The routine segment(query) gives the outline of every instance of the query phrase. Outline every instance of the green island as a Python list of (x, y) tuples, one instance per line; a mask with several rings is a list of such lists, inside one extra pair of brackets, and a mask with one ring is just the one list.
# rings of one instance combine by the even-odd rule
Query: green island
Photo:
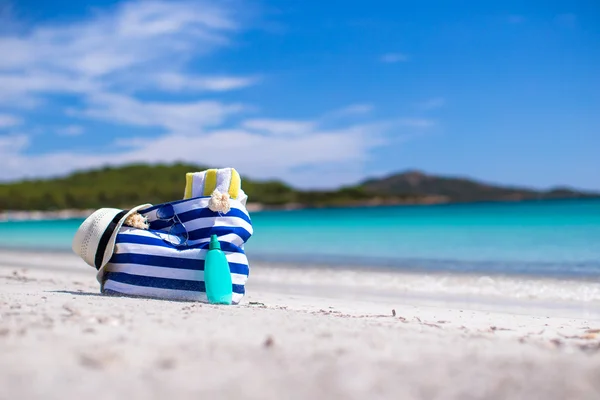
[[(299, 190), (283, 182), (275, 180), (261, 181), (242, 176), (242, 187), (249, 197), (249, 201), (259, 209), (357, 206), (403, 204), (433, 204), (457, 202), (506, 201), (599, 197), (599, 193), (591, 193), (565, 188), (557, 188), (545, 191), (487, 184), (464, 178), (434, 176), (417, 171), (407, 171), (377, 179), (371, 179), (334, 190)], [(75, 172), (67, 176), (49, 179), (35, 179), (0, 184), (0, 210), (22, 211), (29, 210), (49, 211), (70, 209), (75, 210), (94, 209), (104, 207), (128, 207), (143, 203), (157, 204), (183, 198), (186, 172), (200, 171), (210, 167), (181, 163), (169, 164), (135, 164), (117, 167), (109, 167)]]

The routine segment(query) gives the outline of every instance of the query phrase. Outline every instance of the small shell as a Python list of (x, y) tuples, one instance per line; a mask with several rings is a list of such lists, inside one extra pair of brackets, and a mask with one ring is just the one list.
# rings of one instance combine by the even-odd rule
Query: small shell
[(149, 229), (149, 224), (146, 217), (138, 213), (133, 213), (135, 214), (132, 214), (125, 220), (124, 225), (130, 226), (136, 228), (145, 230)]
[(212, 194), (209, 203), (209, 209), (215, 212), (218, 212), (226, 214), (230, 211), (230, 205), (229, 201), (230, 197), (228, 193), (222, 193), (216, 190)]

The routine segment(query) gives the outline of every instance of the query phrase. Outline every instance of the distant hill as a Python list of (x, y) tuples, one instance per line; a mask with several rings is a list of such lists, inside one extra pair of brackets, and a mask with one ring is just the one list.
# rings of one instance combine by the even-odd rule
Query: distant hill
[[(473, 180), (434, 176), (416, 171), (410, 171), (379, 179), (372, 179), (356, 185), (328, 191), (308, 191), (298, 190), (280, 181), (258, 181), (243, 177), (242, 185), (251, 202), (272, 208), (281, 208), (344, 206), (394, 204), (425, 204), (449, 202), (507, 201), (513, 200), (600, 197), (599, 194), (587, 193), (561, 188), (545, 192), (484, 184)], [(136, 164), (119, 167), (109, 167), (86, 171), (80, 171), (61, 178), (34, 180), (0, 184), (0, 210), (40, 210), (93, 209), (104, 207), (127, 207), (144, 203), (157, 204), (182, 198), (185, 185), (185, 172), (205, 170), (206, 166), (178, 163), (169, 165), (163, 164), (156, 165)]]
[(572, 190), (567, 188), (557, 188), (546, 191), (538, 191), (526, 188), (511, 187), (487, 184), (470, 179), (429, 175), (419, 171), (409, 171), (378, 179), (371, 179), (360, 184), (368, 194), (383, 193), (390, 195), (400, 194), (418, 197), (439, 196), (450, 202), (514, 201), (537, 199), (558, 199), (579, 198), (600, 197), (600, 193), (592, 193)]
[[(108, 167), (85, 171), (79, 171), (64, 177), (51, 179), (27, 180), (19, 182), (0, 184), (0, 210), (49, 210), (72, 209), (93, 209), (103, 207), (128, 207), (144, 203), (158, 204), (183, 198), (185, 183), (185, 173), (205, 170), (207, 166), (179, 163), (167, 165), (163, 164), (154, 165), (136, 164), (119, 167)], [(271, 205), (296, 201), (295, 190), (281, 182), (273, 181), (256, 182), (249, 179), (243, 179), (243, 188), (252, 200)]]
[[(134, 164), (121, 167), (110, 167), (76, 172), (65, 177), (49, 179), (27, 180), (19, 182), (0, 184), (0, 210), (34, 210), (49, 211), (69, 209), (94, 209), (104, 207), (130, 207), (138, 204), (147, 203), (158, 204), (183, 198), (185, 184), (185, 176), (187, 172), (200, 171), (210, 167), (199, 165), (177, 163), (172, 165), (160, 164), (156, 165)], [(409, 198), (405, 196), (375, 196), (365, 193), (361, 187), (353, 187), (330, 191), (299, 191), (280, 181), (258, 181), (242, 176), (242, 186), (251, 201), (269, 207), (296, 207), (343, 206), (371, 201), (374, 197), (383, 198), (389, 203)]]

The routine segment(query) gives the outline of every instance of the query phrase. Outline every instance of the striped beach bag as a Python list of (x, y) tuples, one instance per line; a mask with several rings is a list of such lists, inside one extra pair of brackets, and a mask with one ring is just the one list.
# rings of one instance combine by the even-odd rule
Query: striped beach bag
[[(83, 223), (74, 240), (73, 250), (89, 264), (96, 267), (98, 280), (101, 286), (101, 292), (106, 294), (147, 297), (153, 298), (207, 302), (204, 278), (204, 263), (208, 249), (211, 235), (216, 235), (229, 264), (233, 286), (232, 304), (239, 304), (245, 294), (245, 286), (249, 276), (249, 264), (243, 247), (253, 233), (252, 222), (245, 206), (246, 195), (234, 185), (239, 185), (239, 178), (231, 180), (231, 175), (217, 174), (222, 171), (208, 170), (194, 177), (189, 174), (184, 199), (157, 205), (143, 205), (131, 210), (103, 209), (97, 211)], [(215, 210), (215, 194), (220, 194), (219, 189), (233, 193), (235, 197), (226, 195), (226, 208)], [(132, 214), (140, 215), (146, 225), (142, 228), (128, 226), (125, 219)], [(223, 188), (223, 180), (233, 183), (234, 190)]]

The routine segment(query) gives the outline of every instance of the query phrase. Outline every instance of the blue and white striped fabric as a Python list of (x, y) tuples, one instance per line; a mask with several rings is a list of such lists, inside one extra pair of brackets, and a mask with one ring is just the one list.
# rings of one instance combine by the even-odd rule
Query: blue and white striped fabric
[(233, 286), (232, 302), (238, 305), (245, 293), (245, 287), (249, 274), (249, 265), (244, 250), (244, 245), (253, 233), (252, 225), (247, 209), (238, 201), (230, 199), (231, 209), (227, 214), (221, 214), (211, 211), (208, 207), (209, 197), (198, 197), (170, 203), (181, 221), (185, 226), (189, 234), (188, 245), (178, 248), (166, 241), (168, 237), (169, 223), (156, 218), (156, 212), (163, 204), (140, 211), (150, 221), (150, 230), (144, 230), (122, 226), (117, 235), (114, 253), (109, 262), (99, 273), (103, 293), (149, 297), (176, 300), (187, 300), (207, 302), (204, 278), (204, 263), (211, 235), (217, 235), (230, 266)]

